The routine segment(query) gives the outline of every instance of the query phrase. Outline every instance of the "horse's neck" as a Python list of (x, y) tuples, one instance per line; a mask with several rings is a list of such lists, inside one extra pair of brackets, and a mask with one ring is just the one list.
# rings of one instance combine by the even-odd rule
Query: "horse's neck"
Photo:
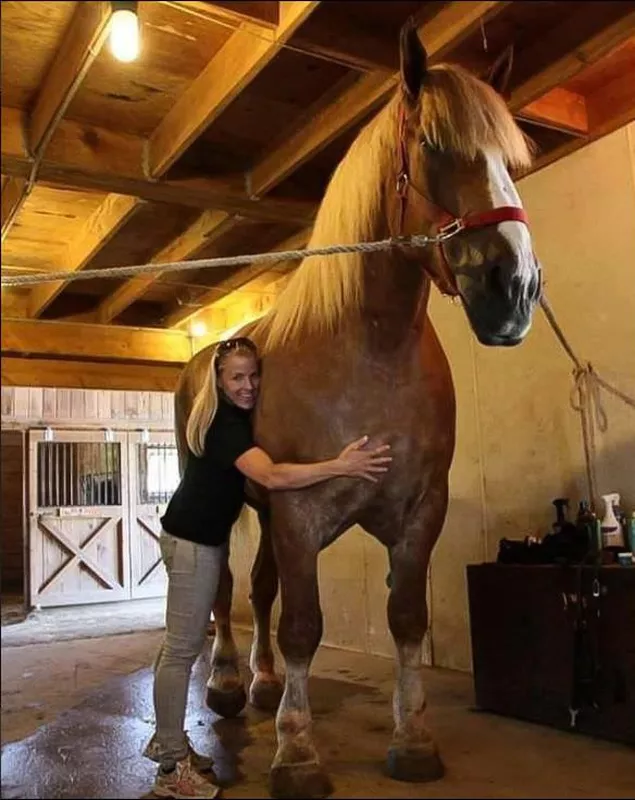
[(364, 255), (364, 281), (361, 320), (366, 340), (373, 351), (390, 355), (408, 346), (417, 347), (422, 334), (427, 311), (429, 282), (417, 259), (394, 248), (386, 251)]

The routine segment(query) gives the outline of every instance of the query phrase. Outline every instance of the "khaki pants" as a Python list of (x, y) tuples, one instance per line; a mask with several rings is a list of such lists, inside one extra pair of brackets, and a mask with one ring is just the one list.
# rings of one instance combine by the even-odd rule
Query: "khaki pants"
[(216, 547), (197, 544), (175, 537), (162, 530), (160, 541), (161, 550), (168, 577), (165, 636), (154, 663), (154, 687), (153, 694), (156, 723), (155, 732), (145, 751), (146, 756), (168, 767), (188, 754), (188, 741), (184, 728), (189, 686), (192, 668), (204, 645), (207, 629), (217, 592), (222, 561), (227, 557), (226, 546)]

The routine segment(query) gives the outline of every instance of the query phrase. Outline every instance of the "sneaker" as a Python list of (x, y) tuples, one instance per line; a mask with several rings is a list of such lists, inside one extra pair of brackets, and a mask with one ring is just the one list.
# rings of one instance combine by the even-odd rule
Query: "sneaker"
[(220, 792), (220, 788), (198, 773), (191, 763), (191, 756), (176, 763), (175, 769), (166, 773), (159, 769), (152, 791), (155, 796), (173, 798), (177, 800), (197, 800), (201, 798), (216, 798)]
[(206, 774), (209, 773), (214, 773), (213, 764), (213, 758), (203, 755), (196, 752), (188, 741), (189, 756), (191, 765), (197, 772)]

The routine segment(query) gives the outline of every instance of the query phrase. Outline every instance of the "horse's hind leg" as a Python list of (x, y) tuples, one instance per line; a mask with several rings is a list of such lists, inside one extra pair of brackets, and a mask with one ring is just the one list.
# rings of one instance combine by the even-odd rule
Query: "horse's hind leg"
[(246, 705), (246, 696), (243, 682), (240, 675), (238, 653), (231, 629), (231, 611), (233, 580), (229, 565), (229, 550), (228, 547), (221, 572), (217, 596), (213, 611), (216, 631), (210, 661), (211, 671), (207, 684), (206, 703), (214, 712), (224, 717), (236, 717)]
[(442, 528), (447, 506), (447, 490), (442, 487), (427, 494), (425, 507), (421, 508), (417, 519), (410, 524), (397, 544), (390, 549), (391, 587), (388, 603), (388, 622), (396, 645), (398, 657), (397, 680), (393, 696), (394, 732), (388, 755), (388, 772), (394, 779), (414, 782), (435, 780), (443, 777), (444, 769), (436, 745), (424, 723), (425, 697), (422, 680), (422, 642), (428, 626), (428, 615), (426, 593), (428, 563), (432, 548)]
[(250, 656), (250, 666), (253, 676), (249, 692), (249, 703), (258, 709), (274, 712), (278, 709), (283, 690), (282, 683), (275, 672), (274, 657), (271, 642), (271, 613), (278, 589), (278, 574), (273, 551), (269, 516), (266, 511), (258, 511), (261, 534), (258, 552), (251, 572), (252, 590), (251, 598), (254, 620), (254, 636)]

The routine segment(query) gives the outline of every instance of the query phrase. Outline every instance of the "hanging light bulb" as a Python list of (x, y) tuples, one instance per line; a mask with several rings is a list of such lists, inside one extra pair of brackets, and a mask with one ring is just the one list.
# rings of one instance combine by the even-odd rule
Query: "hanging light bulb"
[(205, 336), (207, 332), (207, 327), (205, 323), (201, 321), (196, 321), (192, 323), (190, 330), (190, 336), (199, 338)]
[(137, 2), (118, 2), (112, 2), (113, 14), (111, 19), (110, 44), (112, 53), (120, 62), (131, 62), (138, 57), (140, 49), (139, 21), (137, 10)]

